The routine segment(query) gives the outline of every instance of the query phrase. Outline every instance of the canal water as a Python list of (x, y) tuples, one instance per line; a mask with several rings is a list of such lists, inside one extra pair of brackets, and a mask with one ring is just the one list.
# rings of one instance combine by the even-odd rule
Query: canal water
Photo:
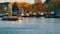
[(60, 18), (38, 18), (35, 17), (31, 18), (23, 18), (23, 20), (13, 21), (2, 21), (0, 18), (0, 34), (60, 34)]

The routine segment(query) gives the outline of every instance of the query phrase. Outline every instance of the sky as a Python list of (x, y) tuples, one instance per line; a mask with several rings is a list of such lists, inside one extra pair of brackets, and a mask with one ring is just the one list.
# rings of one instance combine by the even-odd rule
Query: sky
[[(25, 2), (33, 4), (34, 2), (34, 0), (0, 0), (0, 4), (2, 2)], [(42, 0), (42, 2), (43, 4), (45, 0)]]

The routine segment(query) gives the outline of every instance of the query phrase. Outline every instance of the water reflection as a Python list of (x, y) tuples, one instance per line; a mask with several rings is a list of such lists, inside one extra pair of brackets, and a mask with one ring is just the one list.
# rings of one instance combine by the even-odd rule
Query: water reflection
[(57, 18), (38, 18), (34, 17), (36, 18), (32, 17), (34, 18), (23, 18), (23, 20), (13, 21), (0, 21), (0, 34), (60, 34), (60, 17), (59, 19)]
[(17, 22), (18, 24), (22, 24), (23, 22), (23, 20), (18, 20)]

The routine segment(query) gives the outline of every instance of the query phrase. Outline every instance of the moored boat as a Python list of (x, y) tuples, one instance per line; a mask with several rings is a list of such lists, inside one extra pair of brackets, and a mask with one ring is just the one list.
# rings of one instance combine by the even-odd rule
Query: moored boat
[(24, 20), (22, 18), (15, 16), (6, 16), (2, 18), (2, 20), (7, 21), (13, 21)]

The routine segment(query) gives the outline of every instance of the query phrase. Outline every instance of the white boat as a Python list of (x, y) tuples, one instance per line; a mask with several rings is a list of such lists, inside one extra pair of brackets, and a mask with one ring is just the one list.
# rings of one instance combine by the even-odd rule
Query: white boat
[(0, 14), (0, 17), (3, 17), (8, 15), (8, 13), (4, 13), (6, 14)]

